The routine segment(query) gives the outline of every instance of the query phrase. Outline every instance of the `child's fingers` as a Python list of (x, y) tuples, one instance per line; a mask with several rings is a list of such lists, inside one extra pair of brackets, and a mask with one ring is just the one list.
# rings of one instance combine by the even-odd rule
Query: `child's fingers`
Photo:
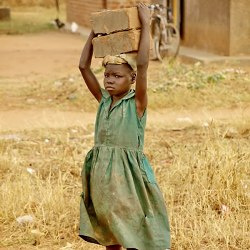
[(144, 3), (141, 2), (136, 5), (139, 7), (146, 7), (148, 6)]
[(145, 12), (149, 11), (149, 10), (148, 6), (142, 3), (141, 3), (137, 6), (139, 11), (141, 12)]
[(150, 11), (147, 5), (143, 3), (141, 3), (141, 2), (137, 4), (138, 11), (139, 15), (139, 17), (142, 23), (148, 22), (148, 21), (150, 18)]
[(143, 3), (139, 3), (137, 6), (139, 10), (144, 10), (148, 9), (148, 6), (147, 5)]

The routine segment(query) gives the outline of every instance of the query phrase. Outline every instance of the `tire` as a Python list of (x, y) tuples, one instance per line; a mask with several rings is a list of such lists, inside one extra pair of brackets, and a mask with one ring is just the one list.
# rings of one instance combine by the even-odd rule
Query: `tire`
[(153, 42), (153, 49), (152, 60), (158, 60), (162, 61), (162, 59), (160, 55), (160, 45), (161, 37), (160, 20), (158, 19), (154, 19), (151, 25), (152, 38)]
[(180, 44), (180, 34), (178, 29), (172, 24), (166, 24), (166, 34), (163, 34), (165, 35), (161, 37), (162, 39), (159, 44), (159, 53), (161, 60), (165, 57), (167, 57), (169, 62), (172, 62), (177, 56), (179, 52)]

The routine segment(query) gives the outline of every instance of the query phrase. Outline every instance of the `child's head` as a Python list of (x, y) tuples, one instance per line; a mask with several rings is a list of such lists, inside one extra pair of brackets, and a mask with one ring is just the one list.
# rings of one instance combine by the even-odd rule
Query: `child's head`
[(117, 56), (106, 56), (103, 60), (103, 66), (105, 67), (104, 78), (104, 86), (106, 90), (111, 94), (109, 95), (121, 95), (127, 92), (128, 92), (131, 87), (132, 84), (135, 83), (136, 77), (136, 64), (134, 59), (132, 58), (123, 57), (122, 56), (124, 55), (119, 55)]

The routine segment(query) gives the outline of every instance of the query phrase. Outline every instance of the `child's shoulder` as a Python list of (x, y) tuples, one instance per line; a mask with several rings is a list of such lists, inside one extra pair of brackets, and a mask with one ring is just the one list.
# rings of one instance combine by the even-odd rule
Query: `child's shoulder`
[[(133, 89), (131, 89), (125, 96), (120, 99), (123, 100), (124, 100), (133, 98), (135, 95), (135, 90)], [(110, 94), (105, 89), (101, 88), (102, 96), (105, 100), (106, 99), (110, 97)]]
[(107, 92), (109, 91), (104, 90), (106, 89), (101, 88), (102, 97), (106, 99), (110, 97), (109, 93)]

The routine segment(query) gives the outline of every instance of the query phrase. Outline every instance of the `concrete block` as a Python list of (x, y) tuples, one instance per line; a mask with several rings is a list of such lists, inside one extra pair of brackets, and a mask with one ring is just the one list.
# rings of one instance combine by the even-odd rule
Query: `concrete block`
[(92, 13), (91, 17), (92, 27), (94, 31), (95, 34), (111, 34), (109, 33), (125, 30), (136, 29), (141, 27), (140, 21), (139, 19), (137, 7), (133, 7), (129, 8), (126, 8), (114, 10), (107, 10), (105, 11)]
[(107, 55), (117, 55), (117, 54), (130, 52), (137, 51), (138, 49), (140, 37), (140, 30), (128, 30), (130, 31), (125, 31), (113, 33), (108, 35), (96, 37), (92, 40), (94, 52), (95, 57), (103, 57)]

